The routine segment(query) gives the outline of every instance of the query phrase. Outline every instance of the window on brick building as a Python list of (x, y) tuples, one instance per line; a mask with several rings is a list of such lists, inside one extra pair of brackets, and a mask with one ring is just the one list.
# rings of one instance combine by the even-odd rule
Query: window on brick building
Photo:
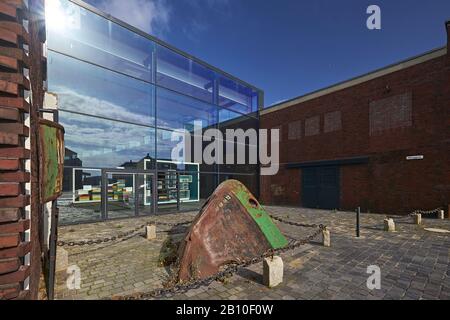
[(369, 106), (370, 114), (370, 135), (375, 135), (380, 134), (387, 130), (400, 128), (404, 128), (412, 126), (412, 95), (411, 92), (399, 95), (371, 102)]
[(290, 122), (288, 125), (288, 139), (291, 140), (297, 140), (301, 138), (302, 134), (302, 121), (300, 120), (298, 121)]
[(279, 141), (281, 142), (283, 139), (283, 135), (282, 126), (280, 125), (281, 126), (276, 126), (271, 129), (274, 130), (279, 130)]
[(326, 113), (324, 116), (324, 132), (326, 133), (338, 131), (342, 129), (342, 120), (341, 111), (336, 111), (334, 112)]
[(320, 132), (320, 116), (314, 116), (316, 117), (312, 117), (305, 120), (305, 136), (311, 136), (318, 135)]

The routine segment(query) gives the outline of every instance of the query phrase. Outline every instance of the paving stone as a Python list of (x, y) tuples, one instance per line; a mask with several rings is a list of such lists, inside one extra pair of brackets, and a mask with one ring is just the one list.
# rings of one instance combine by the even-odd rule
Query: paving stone
[[(397, 219), (396, 233), (383, 233), (383, 215), (361, 214), (364, 239), (354, 239), (354, 213), (292, 208), (266, 207), (270, 213), (285, 219), (303, 223), (321, 223), (333, 230), (333, 243), (331, 248), (324, 248), (315, 243), (281, 255), (285, 264), (284, 283), (278, 287), (268, 290), (261, 283), (261, 265), (245, 268), (245, 273), (228, 278), (225, 285), (214, 281), (210, 286), (189, 291), (184, 294), (167, 297), (174, 300), (191, 299), (298, 299), (302, 300), (315, 299), (355, 300), (374, 299), (450, 299), (450, 258), (449, 254), (450, 240), (448, 236), (428, 232), (410, 222), (402, 223)], [(67, 276), (64, 272), (57, 274), (56, 299), (94, 299), (107, 298), (117, 294), (129, 294), (139, 291), (149, 291), (160, 288), (171, 275), (169, 268), (159, 266), (158, 262), (163, 243), (170, 238), (168, 234), (158, 232), (158, 240), (148, 241), (141, 235), (123, 242), (87, 247), (64, 248), (69, 255), (70, 263), (78, 265), (82, 271), (82, 290), (69, 291), (65, 284)], [(59, 229), (60, 240), (67, 241), (89, 240), (119, 234), (153, 220), (176, 222), (194, 219), (196, 212), (163, 216), (65, 227)], [(366, 280), (370, 275), (366, 273), (368, 265), (378, 265), (381, 269), (382, 290), (367, 290)], [(313, 230), (279, 224), (280, 229), (291, 238), (299, 239), (307, 237)], [(450, 220), (422, 219), (422, 225), (428, 227), (450, 229)]]

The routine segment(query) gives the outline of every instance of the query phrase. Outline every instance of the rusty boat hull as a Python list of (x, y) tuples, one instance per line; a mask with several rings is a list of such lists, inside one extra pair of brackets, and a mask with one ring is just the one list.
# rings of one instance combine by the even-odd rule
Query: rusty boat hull
[(179, 250), (179, 269), (178, 280), (182, 282), (206, 278), (220, 271), (221, 267), (234, 262), (238, 262), (265, 254), (268, 250), (285, 247), (288, 243), (286, 239), (256, 199), (241, 182), (234, 180), (228, 180), (220, 185), (205, 204), (191, 226)]

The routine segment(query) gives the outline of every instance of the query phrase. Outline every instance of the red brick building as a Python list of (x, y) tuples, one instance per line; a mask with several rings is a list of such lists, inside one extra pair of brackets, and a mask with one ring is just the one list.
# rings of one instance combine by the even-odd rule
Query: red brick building
[(354, 209), (359, 206), (371, 212), (390, 213), (407, 213), (417, 209), (433, 209), (450, 204), (450, 54), (448, 48), (450, 41), (450, 22), (446, 22), (448, 39), (447, 46), (371, 73), (295, 99), (276, 105), (261, 112), (261, 128), (281, 128), (280, 161), (280, 171), (276, 176), (261, 176), (261, 199), (263, 203), (331, 209)]

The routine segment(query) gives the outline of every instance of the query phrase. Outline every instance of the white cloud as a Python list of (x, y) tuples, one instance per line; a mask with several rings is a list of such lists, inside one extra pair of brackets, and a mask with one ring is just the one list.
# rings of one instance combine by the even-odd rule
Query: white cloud
[(167, 4), (166, 0), (130, 0), (126, 1), (122, 0), (103, 0), (96, 6), (101, 10), (106, 12), (113, 16), (126, 22), (150, 34), (159, 36), (169, 29), (169, 25), (171, 13), (171, 7)]

